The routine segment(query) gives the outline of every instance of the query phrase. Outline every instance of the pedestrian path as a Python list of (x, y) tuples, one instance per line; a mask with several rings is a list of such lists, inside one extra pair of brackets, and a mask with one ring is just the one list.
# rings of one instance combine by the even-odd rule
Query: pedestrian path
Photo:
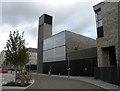
[(2, 78), (2, 84), (7, 84), (5, 83), (10, 82), (14, 80), (14, 76), (10, 74), (6, 73), (2, 74), (2, 76), (0, 78), (1, 80)]
[[(8, 72), (9, 73), (3, 74), (2, 75), (0, 78), (2, 79), (1, 82), (1, 87), (2, 91), (13, 91), (11, 90), (18, 91), (22, 91), (30, 86), (34, 83), (34, 80), (30, 80), (30, 84), (31, 83), (29, 86), (25, 87), (11, 86), (2, 86), (2, 84), (6, 84), (8, 82), (14, 81), (15, 74), (14, 76), (15, 73), (12, 74)], [(1, 90), (0, 89), (0, 91), (1, 91)]]
[(86, 77), (78, 76), (74, 77), (76, 76), (71, 76), (72, 79), (76, 79), (84, 81), (95, 85), (105, 89), (114, 90), (120, 91), (120, 86), (112, 84), (102, 81), (94, 79), (94, 77)]
[[(80, 76), (70, 76), (70, 79), (74, 79), (79, 80), (90, 83), (99, 87), (112, 91), (120, 91), (120, 86), (113, 84), (109, 83), (99, 80), (94, 79), (94, 77), (90, 77)], [(60, 76), (58, 77), (63, 77), (68, 78), (68, 76)], [(51, 75), (54, 76), (59, 76), (57, 75)]]

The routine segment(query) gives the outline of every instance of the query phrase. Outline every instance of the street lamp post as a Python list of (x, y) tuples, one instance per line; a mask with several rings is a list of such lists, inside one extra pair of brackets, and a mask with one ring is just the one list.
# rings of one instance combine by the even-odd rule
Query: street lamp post
[(31, 61), (29, 64), (29, 72), (31, 72)]
[(29, 64), (29, 70), (30, 80), (31, 78), (31, 61)]
[(70, 70), (71, 70), (70, 66), (69, 53), (69, 48), (67, 46), (67, 54), (68, 66), (68, 70), (67, 68), (68, 72), (68, 78), (70, 78)]

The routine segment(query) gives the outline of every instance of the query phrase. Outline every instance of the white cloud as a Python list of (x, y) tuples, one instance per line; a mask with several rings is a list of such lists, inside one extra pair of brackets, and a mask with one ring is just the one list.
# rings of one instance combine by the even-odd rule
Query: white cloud
[(4, 48), (6, 44), (6, 42), (9, 36), (7, 33), (4, 33), (0, 35), (0, 44), (1, 42), (0, 46), (0, 50), (1, 52)]
[[(102, 0), (84, 0), (84, 2), (83, 4), (83, 0), (38, 0), (40, 1), (35, 0), (32, 2), (32, 0), (31, 1), (25, 0), (24, 1), (18, 0), (15, 3), (14, 0), (3, 0), (4, 3), (2, 3), (2, 14), (1, 16), (3, 21), (2, 24), (2, 29), (0, 29), (0, 33), (1, 39), (3, 39), (0, 43), (2, 43), (0, 46), (0, 51), (3, 50), (4, 47), (7, 39), (9, 35), (9, 31), (12, 31), (16, 29), (20, 30), (20, 34), (23, 30), (25, 33), (25, 38), (27, 43), (28, 43), (27, 47), (37, 47), (38, 25), (38, 20), (39, 16), (45, 13), (52, 15), (54, 20), (53, 21), (53, 34), (55, 34), (61, 31), (66, 30), (70, 30), (70, 31), (85, 35), (90, 37), (93, 38), (96, 36), (95, 20), (93, 8), (93, 4), (94, 5)], [(88, 30), (92, 30), (92, 34), (89, 33)], [(36, 1), (38, 2), (36, 3), (35, 1)], [(95, 36), (92, 35), (94, 34)]]
[[(68, 0), (70, 1), (66, 0), (43, 0), (45, 1), (41, 0), (2, 0), (2, 2), (37, 2), (46, 3), (44, 2), (52, 3), (50, 2), (59, 3), (57, 2), (61, 3), (59, 2), (67, 3), (65, 2), (69, 3), (68, 2), (72, 4), (75, 2), (95, 2), (106, 1), (108, 0)], [(120, 0), (115, 0), (118, 1)], [(110, 0), (112, 1), (114, 0)]]

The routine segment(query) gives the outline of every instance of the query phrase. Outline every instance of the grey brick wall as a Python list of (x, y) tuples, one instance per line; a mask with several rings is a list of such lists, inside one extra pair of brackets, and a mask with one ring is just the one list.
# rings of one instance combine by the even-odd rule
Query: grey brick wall
[(101, 8), (102, 17), (103, 25), (103, 33), (104, 33), (103, 37), (99, 38), (97, 38), (97, 55), (98, 63), (98, 67), (103, 67), (110, 64), (109, 59), (109, 55), (108, 51), (103, 51), (102, 48), (113, 46), (115, 46), (116, 58), (117, 66), (120, 66), (120, 58), (119, 47), (120, 49), (119, 42), (120, 44), (119, 40), (120, 38), (119, 38), (120, 36), (119, 31), (120, 21), (119, 23), (120, 18), (117, 17), (120, 17), (120, 12), (119, 14), (120, 10), (119, 10), (120, 8), (118, 7), (119, 5), (119, 3), (115, 2), (101, 2), (103, 3), (99, 3), (99, 4), (94, 6), (94, 10), (96, 10), (100, 8)]
[(89, 48), (96, 47), (96, 41), (93, 39), (86, 37), (82, 35), (78, 34), (68, 31), (66, 31), (66, 46), (69, 48), (69, 52), (75, 52), (76, 51), (75, 47), (79, 48), (76, 50), (81, 50)]

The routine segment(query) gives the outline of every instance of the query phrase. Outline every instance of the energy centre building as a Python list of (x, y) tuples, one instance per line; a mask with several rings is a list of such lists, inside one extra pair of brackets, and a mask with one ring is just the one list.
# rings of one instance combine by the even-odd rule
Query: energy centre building
[(69, 75), (80, 75), (93, 76), (94, 71), (94, 67), (98, 66), (97, 65), (97, 56), (96, 45), (96, 41), (93, 39), (83, 36), (79, 34), (74, 33), (66, 30), (52, 36), (52, 16), (51, 16), (44, 14), (39, 18), (39, 22), (38, 45), (38, 59), (37, 63), (38, 67), (38, 73), (42, 73), (48, 74), (49, 70), (52, 74), (57, 74), (67, 75), (68, 73), (68, 68), (71, 74)]
[[(37, 70), (38, 73), (42, 73), (47, 74), (49, 73), (57, 75), (59, 74), (63, 75), (82, 76), (94, 76), (96, 80), (97, 79), (102, 80), (119, 85), (120, 83), (120, 1), (118, 2), (102, 2), (94, 6), (93, 7), (95, 12), (96, 20), (97, 36), (96, 40), (86, 37), (82, 35), (71, 32), (67, 30), (65, 30), (61, 32), (54, 35), (52, 35), (52, 16), (45, 14), (44, 14), (39, 18), (38, 35), (38, 49), (32, 48), (28, 48), (28, 52), (31, 54), (30, 61), (27, 65), (29, 66), (28, 68), (32, 70)], [(4, 56), (5, 56), (5, 52), (3, 50), (0, 54), (0, 63), (3, 64), (4, 68), (9, 67), (6, 64)]]

